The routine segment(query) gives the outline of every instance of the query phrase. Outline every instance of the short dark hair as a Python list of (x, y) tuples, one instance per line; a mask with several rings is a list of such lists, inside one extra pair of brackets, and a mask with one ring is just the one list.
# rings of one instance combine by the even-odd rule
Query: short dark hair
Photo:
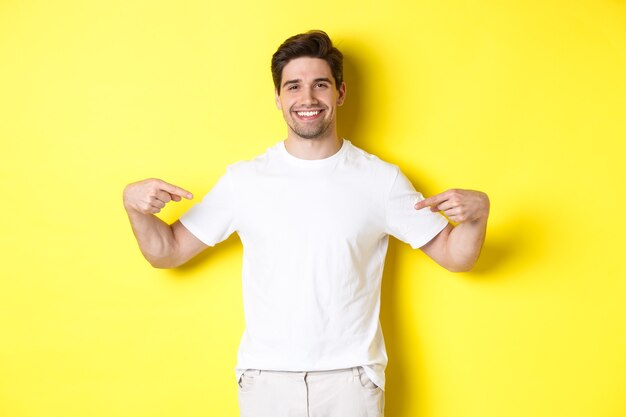
[(328, 35), (323, 31), (319, 30), (312, 30), (305, 33), (295, 35), (284, 41), (273, 55), (271, 65), (273, 81), (279, 95), (283, 68), (293, 59), (301, 57), (311, 57), (324, 59), (328, 64), (331, 70), (337, 89), (339, 89), (343, 81), (343, 55), (337, 48), (333, 46), (332, 42)]

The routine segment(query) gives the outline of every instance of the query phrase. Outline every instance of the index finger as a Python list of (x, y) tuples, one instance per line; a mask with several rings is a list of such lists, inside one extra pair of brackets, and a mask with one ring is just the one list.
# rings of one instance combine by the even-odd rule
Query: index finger
[(173, 195), (183, 197), (189, 200), (193, 198), (193, 194), (188, 191), (172, 184), (170, 184), (164, 181), (161, 181), (161, 189)]
[(443, 202), (447, 200), (447, 197), (442, 193), (424, 199), (415, 204), (415, 209), (419, 210), (423, 208), (428, 207), (436, 206)]

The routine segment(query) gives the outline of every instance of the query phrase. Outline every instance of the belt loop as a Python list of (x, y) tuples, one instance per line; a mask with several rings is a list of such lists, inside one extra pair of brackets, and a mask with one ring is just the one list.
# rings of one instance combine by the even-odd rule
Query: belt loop
[(356, 379), (359, 379), (360, 377), (360, 372), (359, 367), (353, 367), (352, 369), (353, 373), (353, 377)]

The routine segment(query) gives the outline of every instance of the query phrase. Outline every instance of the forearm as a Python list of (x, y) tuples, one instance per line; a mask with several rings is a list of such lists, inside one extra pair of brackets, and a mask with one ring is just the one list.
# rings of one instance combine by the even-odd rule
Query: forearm
[(419, 210), (429, 206), (432, 211), (441, 211), (452, 221), (458, 223), (455, 227), (449, 225), (426, 245), (422, 249), (426, 254), (450, 271), (458, 272), (469, 271), (474, 265), (478, 258), (485, 239), (487, 222), (490, 206), (489, 197), (483, 192), (470, 190), (452, 189), (420, 201), (414, 207)]
[(195, 245), (187, 245), (187, 252), (179, 250), (180, 242), (180, 233), (176, 233), (173, 227), (167, 224), (155, 216), (169, 201), (179, 201), (183, 198), (190, 199), (194, 198), (191, 193), (181, 188), (158, 179), (151, 178), (126, 185), (123, 194), (124, 207), (128, 215), (134, 233), (144, 257), (155, 267), (162, 268), (168, 268), (177, 266), (186, 260), (188, 256), (201, 248), (201, 242), (195, 241)]
[(454, 227), (449, 234), (446, 246), (447, 258), (450, 264), (447, 269), (458, 272), (465, 272), (470, 270), (474, 265), (478, 258), (486, 236), (487, 217), (486, 217), (469, 222), (461, 223)]
[(176, 240), (172, 228), (166, 223), (154, 215), (141, 213), (131, 208), (126, 208), (133, 232), (139, 245), (141, 252), (151, 265), (158, 268), (165, 268), (175, 266), (174, 256), (176, 252)]

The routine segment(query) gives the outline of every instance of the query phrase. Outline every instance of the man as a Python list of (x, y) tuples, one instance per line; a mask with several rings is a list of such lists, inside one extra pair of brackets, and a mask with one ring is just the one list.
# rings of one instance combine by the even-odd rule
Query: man
[[(127, 185), (123, 200), (142, 253), (154, 267), (174, 268), (237, 231), (244, 247), (243, 290), (246, 328), (241, 340), (236, 368), (241, 415), (259, 417), (299, 416), (320, 417), (383, 416), (385, 371), (387, 360), (379, 319), (381, 275), (390, 234), (422, 251), (450, 271), (467, 271), (475, 264), (484, 240), (490, 201), (483, 192), (453, 189), (426, 199), (415, 190), (400, 170), (338, 137), (336, 129), (336, 112), (347, 96), (342, 71), (342, 55), (323, 31), (313, 31), (286, 39), (271, 59), (276, 103), (288, 126), (287, 138), (253, 160), (233, 164), (204, 199), (170, 226), (154, 216), (171, 200), (192, 199), (190, 192), (155, 178)], [(459, 225), (453, 227), (439, 211)]]

